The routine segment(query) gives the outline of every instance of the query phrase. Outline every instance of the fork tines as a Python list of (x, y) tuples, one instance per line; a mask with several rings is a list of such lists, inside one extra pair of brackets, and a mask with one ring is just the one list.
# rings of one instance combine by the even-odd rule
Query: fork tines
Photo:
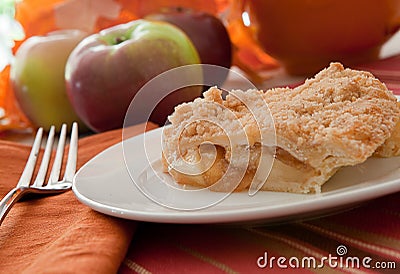
[[(36, 135), (29, 157), (24, 170), (16, 187), (28, 187), (31, 181), (39, 154), (41, 146), (41, 142), (43, 133), (43, 128), (39, 128)], [(47, 173), (52, 154), (55, 137), (55, 127), (51, 125), (48, 135), (41, 163), (37, 174), (32, 186), (39, 187), (43, 186)], [(67, 137), (67, 125), (63, 123), (58, 140), (57, 148), (52, 167), (47, 184), (50, 185), (60, 181), (59, 179), (61, 171), (62, 162), (63, 162), (64, 149)], [(78, 131), (78, 127), (77, 123), (73, 123), (72, 127), (68, 159), (64, 174), (63, 181), (67, 181), (71, 182), (76, 170), (76, 163)]]

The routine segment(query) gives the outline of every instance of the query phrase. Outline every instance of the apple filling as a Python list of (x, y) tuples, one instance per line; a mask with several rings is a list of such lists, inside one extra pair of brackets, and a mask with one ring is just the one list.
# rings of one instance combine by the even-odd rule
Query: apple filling
[[(280, 191), (301, 192), (305, 191), (304, 185), (313, 185), (307, 181), (310, 178), (314, 178), (321, 173), (306, 163), (298, 160), (289, 153), (281, 148), (276, 148), (276, 153), (273, 155), (274, 159), (272, 166), (272, 170), (269, 160), (265, 165), (260, 165), (261, 151), (261, 143), (256, 143), (250, 147), (243, 147), (243, 150), (247, 149), (249, 153), (247, 168), (244, 172), (238, 168), (233, 167), (230, 175), (226, 174), (230, 164), (231, 150), (223, 147), (219, 145), (215, 145), (215, 153), (200, 152), (202, 148), (195, 150), (188, 151), (182, 158), (183, 161), (190, 162), (192, 168), (190, 172), (181, 172), (177, 161), (173, 165), (169, 165), (163, 154), (162, 158), (165, 169), (164, 171), (169, 173), (180, 183), (194, 186), (207, 187), (214, 191), (241, 191), (248, 188), (254, 179), (257, 169), (270, 170), (267, 181), (258, 182), (267, 186), (262, 186), (261, 189)], [(236, 179), (228, 180), (229, 185), (223, 184), (217, 184), (225, 176), (230, 176)], [(318, 184), (316, 181), (315, 188), (307, 192), (318, 192)], [(204, 161), (212, 164), (207, 167), (204, 166)]]

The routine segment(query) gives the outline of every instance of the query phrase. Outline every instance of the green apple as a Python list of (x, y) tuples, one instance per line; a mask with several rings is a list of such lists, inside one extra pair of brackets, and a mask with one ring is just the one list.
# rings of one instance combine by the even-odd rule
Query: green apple
[(47, 130), (53, 125), (60, 129), (62, 123), (72, 124), (73, 121), (77, 121), (80, 126), (80, 131), (85, 131), (86, 127), (76, 114), (67, 96), (65, 84), (65, 65), (69, 55), (75, 47), (87, 34), (77, 30), (64, 30), (62, 31), (56, 31), (44, 36), (33, 36), (24, 41), (16, 52), (15, 59), (11, 66), (10, 77), (17, 101), (20, 107), (34, 126), (41, 127)]
[[(66, 74), (67, 92), (74, 108), (83, 121), (94, 131), (103, 131), (122, 127), (127, 109), (135, 95), (149, 80), (166, 71), (180, 66), (200, 63), (198, 52), (190, 40), (183, 31), (169, 23), (161, 22), (153, 22), (145, 20), (136, 20), (131, 22), (115, 26), (101, 31), (88, 37), (81, 41), (71, 54), (66, 65)], [(162, 125), (166, 120), (168, 115), (172, 113), (174, 106), (180, 103), (190, 101), (201, 95), (202, 87), (183, 88), (176, 94), (170, 94), (155, 108), (150, 120)], [(143, 106), (153, 109), (154, 104), (149, 97), (142, 101)], [(159, 91), (155, 90), (151, 92), (157, 93)]]

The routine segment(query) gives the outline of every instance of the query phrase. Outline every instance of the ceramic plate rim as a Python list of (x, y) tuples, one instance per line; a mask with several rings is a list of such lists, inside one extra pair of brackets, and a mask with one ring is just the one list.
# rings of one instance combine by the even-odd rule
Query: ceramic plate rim
[[(167, 223), (218, 223), (239, 222), (256, 221), (254, 220), (272, 221), (276, 219), (291, 219), (294, 215), (311, 213), (315, 211), (318, 204), (318, 211), (333, 209), (337, 207), (345, 207), (354, 204), (359, 203), (388, 194), (400, 191), (400, 177), (375, 185), (369, 185), (368, 187), (351, 189), (346, 191), (332, 191), (336, 193), (311, 194), (312, 198), (281, 205), (276, 205), (272, 207), (268, 205), (251, 208), (220, 210), (214, 211), (210, 209), (195, 211), (185, 211), (171, 210), (160, 206), (160, 211), (156, 212), (143, 211), (136, 209), (132, 209), (106, 204), (90, 198), (80, 191), (79, 182), (79, 175), (90, 165), (96, 164), (99, 158), (120, 148), (122, 153), (122, 141), (102, 151), (82, 166), (76, 174), (74, 178), (73, 191), (79, 201), (97, 211), (105, 214), (121, 218), (140, 221)], [(156, 134), (160, 135), (162, 128), (158, 128), (145, 133), (149, 138)], [(124, 141), (134, 142), (140, 138), (144, 138), (142, 134), (128, 139)], [(155, 203), (147, 198), (150, 203)], [(134, 192), (134, 187), (131, 188)]]

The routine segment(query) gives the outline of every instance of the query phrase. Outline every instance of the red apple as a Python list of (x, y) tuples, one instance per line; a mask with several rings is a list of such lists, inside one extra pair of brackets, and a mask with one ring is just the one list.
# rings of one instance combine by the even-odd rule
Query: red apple
[[(220, 66), (230, 69), (232, 62), (232, 56), (231, 41), (228, 33), (222, 22), (218, 18), (211, 14), (180, 7), (175, 7), (171, 8), (165, 8), (156, 13), (148, 15), (144, 18), (152, 20), (164, 21), (176, 25), (187, 34), (195, 46), (200, 56), (201, 63)], [(220, 80), (221, 82), (215, 84), (222, 84), (225, 78)], [(209, 82), (206, 78), (205, 82)]]
[[(94, 131), (103, 131), (122, 127), (126, 111), (131, 101), (143, 85), (155, 76), (170, 69), (184, 65), (201, 63), (198, 54), (189, 38), (178, 28), (168, 23), (154, 22), (143, 20), (138, 20), (115, 26), (101, 31), (86, 38), (74, 49), (67, 62), (65, 75), (69, 97), (76, 111), (83, 121)], [(173, 100), (163, 100), (167, 103), (158, 106), (152, 116), (156, 123), (163, 124), (175, 105), (183, 102), (190, 101), (201, 95), (201, 89), (198, 87), (189, 89), (180, 90), (178, 95), (173, 94)], [(144, 106), (152, 107), (155, 103), (143, 101)]]

